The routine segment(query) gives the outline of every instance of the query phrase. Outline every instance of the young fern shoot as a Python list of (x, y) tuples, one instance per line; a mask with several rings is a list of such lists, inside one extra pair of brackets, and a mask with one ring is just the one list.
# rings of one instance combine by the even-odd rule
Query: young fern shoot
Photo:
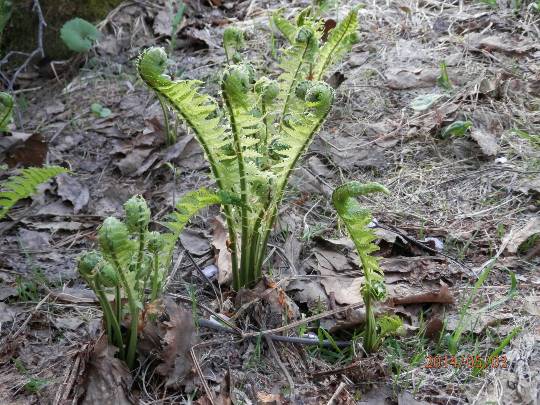
[(354, 181), (342, 185), (335, 189), (332, 196), (333, 204), (339, 216), (343, 221), (357, 250), (365, 277), (365, 282), (361, 289), (362, 297), (365, 305), (366, 317), (366, 322), (364, 336), (364, 349), (368, 352), (375, 350), (380, 341), (377, 322), (375, 318), (373, 305), (374, 301), (379, 301), (385, 298), (386, 292), (383, 273), (379, 266), (377, 258), (371, 255), (380, 248), (373, 242), (376, 238), (375, 234), (368, 226), (372, 218), (369, 210), (362, 208), (355, 197), (377, 192), (390, 193), (385, 187), (377, 183), (370, 183), (364, 184)]
[[(151, 213), (144, 199), (140, 196), (134, 196), (124, 204), (125, 217), (124, 221), (111, 217), (107, 218), (98, 230), (99, 251), (88, 251), (80, 257), (78, 265), (79, 274), (95, 292), (103, 312), (108, 340), (119, 348), (119, 357), (127, 362), (130, 369), (135, 366), (138, 329), (143, 307), (161, 297), (166, 276), (169, 272), (174, 248), (181, 232), (189, 220), (197, 211), (211, 204), (235, 203), (228, 198), (201, 188), (200, 190), (184, 195), (176, 205), (176, 209), (169, 222), (163, 224), (171, 231), (162, 233), (148, 230)], [(124, 333), (120, 326), (127, 316), (130, 320), (129, 332)], [(110, 302), (107, 294), (114, 297), (114, 303)]]
[[(234, 200), (235, 204), (221, 202), (227, 222), (232, 260), (233, 286), (235, 290), (251, 285), (260, 278), (269, 235), (276, 219), (277, 211), (292, 171), (327, 117), (334, 100), (334, 90), (323, 80), (331, 67), (345, 55), (357, 39), (357, 10), (352, 10), (323, 43), (324, 25), (321, 18), (307, 9), (296, 22), (290, 22), (277, 15), (275, 16), (291, 45), (281, 51), (280, 72), (272, 77), (258, 77), (251, 63), (243, 61), (239, 51), (243, 45), (242, 32), (234, 28), (226, 29), (223, 40), (228, 64), (221, 78), (221, 105), (211, 97), (200, 92), (201, 82), (194, 80), (173, 80), (165, 74), (167, 55), (162, 48), (150, 48), (142, 53), (138, 62), (138, 71), (143, 80), (177, 115), (193, 132), (204, 151), (221, 196), (228, 196), (229, 201)], [(239, 196), (235, 200), (229, 196)]]

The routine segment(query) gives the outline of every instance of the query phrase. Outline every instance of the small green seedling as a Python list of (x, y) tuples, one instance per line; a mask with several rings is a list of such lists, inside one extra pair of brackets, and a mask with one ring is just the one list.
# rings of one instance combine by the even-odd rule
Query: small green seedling
[(466, 133), (472, 126), (472, 121), (456, 121), (451, 124), (443, 129), (441, 133), (441, 138), (446, 138), (450, 136), (455, 137), (463, 137)]
[(445, 90), (449, 91), (453, 87), (448, 75), (447, 66), (445, 61), (440, 62), (440, 74), (438, 78), (437, 77), (437, 82), (438, 86)]
[(95, 103), (91, 104), (90, 109), (95, 115), (101, 118), (105, 118), (111, 115), (111, 113), (112, 113), (110, 109), (105, 107), (99, 103)]

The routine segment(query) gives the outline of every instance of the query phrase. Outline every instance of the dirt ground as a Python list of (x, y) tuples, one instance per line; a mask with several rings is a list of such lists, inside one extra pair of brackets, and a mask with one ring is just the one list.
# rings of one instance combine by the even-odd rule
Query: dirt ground
[[(0, 404), (135, 403), (147, 404), (209, 403), (200, 375), (222, 403), (321, 403), (366, 404), (460, 404), (464, 403), (531, 404), (540, 403), (540, 345), (540, 10), (534, 2), (499, 1), (498, 6), (478, 1), (367, 1), (359, 12), (360, 40), (330, 79), (337, 90), (337, 100), (329, 118), (295, 172), (281, 208), (279, 222), (268, 246), (268, 279), (245, 297), (252, 304), (239, 308), (229, 285), (219, 285), (223, 309), (244, 332), (283, 326), (277, 297), (283, 295), (295, 319), (317, 315), (305, 330), (299, 324), (282, 332), (289, 336), (324, 330), (336, 339), (354, 342), (347, 348), (333, 349), (257, 339), (240, 341), (229, 334), (199, 326), (197, 330), (196, 366), (187, 358), (191, 371), (172, 383), (155, 373), (155, 362), (149, 359), (130, 375), (119, 362), (95, 360), (112, 355), (98, 351), (102, 316), (95, 298), (76, 274), (76, 257), (96, 245), (96, 228), (109, 215), (121, 216), (122, 204), (133, 194), (142, 194), (151, 206), (154, 222), (164, 218), (180, 195), (205, 185), (211, 187), (208, 166), (193, 136), (181, 127), (178, 143), (166, 148), (160, 105), (137, 76), (133, 63), (142, 48), (157, 44), (167, 47), (170, 24), (166, 1), (123, 3), (98, 25), (105, 35), (80, 69), (55, 72), (32, 66), (19, 79), (15, 94), (19, 106), (13, 134), (0, 139), (0, 157), (25, 160), (13, 150), (21, 148), (44, 163), (68, 166), (72, 172), (48, 183), (33, 199), (21, 202), (0, 225)], [(169, 68), (176, 76), (204, 80), (208, 93), (217, 94), (218, 73), (226, 57), (219, 45), (224, 27), (232, 23), (246, 30), (248, 55), (262, 54), (258, 67), (272, 69), (271, 55), (275, 52), (267, 12), (285, 6), (285, 16), (296, 15), (308, 2), (217, 1), (189, 2)], [(361, 199), (373, 212), (389, 297), (379, 310), (400, 315), (404, 324), (400, 335), (388, 338), (376, 354), (366, 356), (358, 342), (362, 323), (361, 273), (355, 251), (339, 224), (329, 198), (334, 187), (347, 180), (376, 181), (386, 186), (392, 194)], [(220, 213), (213, 207), (193, 218), (175, 258), (176, 271), (167, 288), (168, 295), (204, 320), (220, 308), (217, 297), (193, 266), (189, 256), (203, 269), (214, 263), (216, 231), (211, 220)], [(497, 364), (476, 376), (466, 362), (470, 357), (486, 358), (501, 346)], [(447, 337), (462, 328), (457, 364), (444, 363)], [(473, 123), (464, 136), (445, 135), (447, 126), (460, 121)], [(340, 2), (327, 16), (341, 19), (354, 3)], [(98, 376), (113, 393), (89, 395)], [(113, 112), (102, 119), (89, 109), (96, 102)], [(449, 84), (440, 80), (442, 62), (447, 66)], [(489, 276), (475, 291), (480, 274)]]

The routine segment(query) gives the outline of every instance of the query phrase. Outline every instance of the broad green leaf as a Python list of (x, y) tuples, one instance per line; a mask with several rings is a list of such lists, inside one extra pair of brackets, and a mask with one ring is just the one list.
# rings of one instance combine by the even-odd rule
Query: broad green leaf
[(456, 121), (444, 128), (440, 135), (444, 138), (450, 136), (454, 136), (459, 137), (464, 136), (467, 131), (472, 127), (472, 121)]
[(101, 36), (101, 34), (95, 26), (84, 19), (79, 18), (75, 18), (65, 23), (61, 29), (60, 34), (61, 38), (69, 49), (75, 52), (80, 52), (80, 53), (89, 51), (92, 47), (94, 42), (98, 40)]

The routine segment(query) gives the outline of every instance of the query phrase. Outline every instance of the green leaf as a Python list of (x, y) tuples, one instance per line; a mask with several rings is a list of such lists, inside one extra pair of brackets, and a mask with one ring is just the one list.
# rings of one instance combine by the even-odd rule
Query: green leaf
[(62, 40), (69, 49), (75, 52), (80, 52), (80, 53), (89, 51), (92, 47), (94, 42), (100, 39), (101, 34), (95, 26), (84, 19), (79, 18), (75, 18), (65, 23), (61, 29), (60, 34)]
[(437, 79), (437, 82), (438, 86), (446, 90), (450, 90), (452, 89), (452, 85), (449, 79), (446, 63), (445, 61), (444, 61), (440, 63), (440, 75)]
[(425, 95), (421, 95), (415, 98), (411, 103), (411, 108), (416, 111), (424, 111), (428, 109), (439, 100), (442, 96), (443, 95), (437, 94), (429, 94)]
[(99, 113), (100, 118), (105, 118), (111, 115), (112, 112), (111, 111), (109, 108), (102, 108)]
[(10, 0), (0, 0), (0, 45), (1, 43), (1, 39), (3, 31), (8, 22), (11, 17), (13, 8), (12, 5), (12, 1)]
[(92, 103), (90, 107), (91, 111), (97, 115), (99, 115), (103, 108), (103, 106), (99, 103)]
[(464, 136), (467, 131), (472, 127), (472, 121), (456, 121), (444, 128), (440, 135), (444, 138), (450, 136), (454, 136), (459, 137)]

